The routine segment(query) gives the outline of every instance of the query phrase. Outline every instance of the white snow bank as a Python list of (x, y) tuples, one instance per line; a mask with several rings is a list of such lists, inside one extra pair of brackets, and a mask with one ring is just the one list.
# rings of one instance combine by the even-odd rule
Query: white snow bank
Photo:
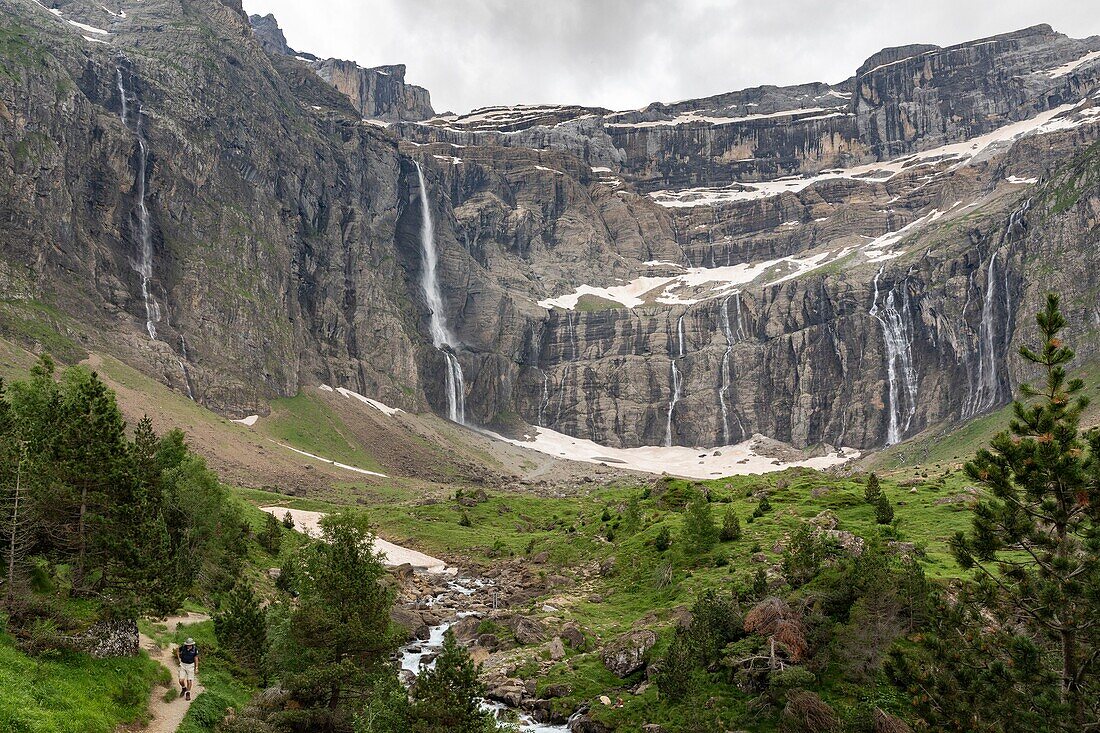
[(706, 123), (712, 125), (725, 125), (789, 117), (793, 118), (798, 117), (794, 121), (822, 119), (826, 117), (841, 116), (848, 113), (842, 112), (847, 107), (837, 107), (831, 108), (814, 107), (776, 111), (778, 112), (754, 114), (735, 117), (708, 116), (701, 114), (694, 110), (684, 112), (676, 117), (669, 120), (661, 120), (637, 122), (607, 123), (607, 128), (640, 128), (676, 126), (693, 123)]
[[(380, 538), (376, 537), (373, 544), (374, 551), (384, 554), (383, 563), (388, 566), (396, 566), (408, 563), (427, 572), (442, 573), (448, 570), (445, 562), (421, 552), (405, 548)], [(309, 536), (316, 538), (321, 537), (320, 521), (326, 513), (292, 509), (279, 506), (267, 506), (260, 509), (281, 520), (288, 511), (294, 520), (296, 529)]]
[(486, 431), (491, 436), (514, 445), (527, 448), (556, 457), (658, 474), (667, 473), (688, 478), (707, 479), (724, 476), (758, 474), (779, 471), (792, 467), (807, 467), (822, 469), (841, 464), (860, 455), (858, 451), (845, 448), (833, 454), (794, 462), (784, 463), (755, 452), (764, 440), (758, 436), (738, 444), (706, 449), (679, 446), (667, 447), (650, 446), (625, 449), (606, 447), (589, 440), (573, 437), (545, 428), (531, 428), (535, 433), (534, 439), (528, 441), (511, 439)]
[(654, 191), (648, 195), (657, 203), (666, 207), (687, 207), (706, 206), (741, 201), (751, 201), (769, 198), (785, 193), (796, 193), (819, 182), (837, 179), (861, 180), (871, 182), (884, 182), (903, 172), (922, 166), (933, 166), (945, 162), (951, 162), (950, 171), (974, 161), (986, 158), (988, 153), (1007, 146), (1024, 136), (1046, 134), (1075, 127), (1095, 121), (1096, 116), (1100, 114), (1100, 107), (1078, 109), (1076, 117), (1065, 114), (1083, 104), (1079, 102), (1066, 104), (1041, 113), (1030, 119), (1008, 124), (980, 136), (887, 161), (871, 163), (844, 169), (830, 169), (813, 176), (780, 178), (771, 181), (748, 183), (733, 183), (727, 186)]
[(283, 443), (277, 443), (277, 444), (294, 452), (329, 464), (339, 468), (363, 474), (383, 478), (389, 478), (384, 474), (360, 468), (345, 464), (326, 458), (298, 449)]
[(250, 427), (254, 425), (259, 419), (259, 415), (251, 415), (241, 419), (233, 420), (233, 422), (241, 424)]
[(1077, 59), (1062, 65), (1045, 71), (1048, 76), (1052, 78), (1056, 78), (1070, 74), (1079, 67), (1096, 59), (1100, 59), (1100, 50), (1087, 53)]
[(393, 416), (402, 411), (401, 409), (391, 407), (379, 401), (364, 396), (354, 391), (343, 388), (337, 388), (335, 391), (347, 398), (356, 399), (380, 411), (389, 416)]
[(102, 35), (110, 35), (109, 31), (85, 24), (78, 22), (66, 19), (66, 22), (75, 27), (84, 31)]
[(1010, 183), (1023, 185), (1030, 184), (1038, 183), (1038, 178), (1034, 177), (1019, 177), (1012, 175), (1005, 177), (1005, 180)]
[(333, 392), (334, 390), (332, 387), (326, 384), (321, 384), (318, 388), (319, 390), (329, 392)]

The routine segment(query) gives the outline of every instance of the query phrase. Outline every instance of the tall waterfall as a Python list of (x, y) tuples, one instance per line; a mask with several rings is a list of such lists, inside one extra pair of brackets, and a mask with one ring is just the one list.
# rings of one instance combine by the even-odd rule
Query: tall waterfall
[(438, 261), (433, 224), (424, 176), (420, 165), (416, 162), (421, 210), (421, 245), (422, 263), (421, 284), (430, 312), (429, 326), (433, 344), (443, 354), (447, 364), (446, 375), (446, 384), (448, 399), (448, 418), (454, 422), (465, 423), (465, 387), (462, 369), (455, 352), (460, 344), (447, 325), (437, 273)]
[(966, 418), (979, 414), (994, 406), (1001, 396), (1001, 384), (998, 378), (997, 347), (998, 326), (996, 309), (997, 259), (1003, 253), (1002, 273), (1000, 277), (1004, 288), (1004, 305), (1003, 344), (1007, 345), (1011, 338), (1011, 320), (1012, 308), (1009, 281), (1009, 242), (1023, 234), (1026, 228), (1025, 217), (1030, 208), (1031, 200), (1027, 199), (1022, 206), (1011, 214), (1000, 240), (1000, 246), (991, 252), (986, 269), (981, 319), (979, 326), (977, 353), (978, 368), (976, 378), (972, 381), (970, 393), (964, 405), (962, 415)]
[(886, 353), (889, 403), (889, 418), (886, 445), (898, 444), (909, 427), (916, 411), (918, 385), (916, 372), (912, 359), (912, 333), (909, 322), (908, 291), (903, 282), (900, 312), (895, 305), (895, 291), (893, 285), (887, 294), (883, 307), (879, 306), (879, 281), (884, 269), (884, 265), (874, 277), (874, 294), (872, 306), (869, 312), (881, 325)]
[[(742, 339), (741, 319), (739, 293), (727, 297), (722, 302), (720, 314), (722, 330), (727, 342), (727, 346), (719, 370), (719, 397), (722, 422), (722, 442), (727, 445), (732, 444), (733, 440), (731, 435), (730, 420), (729, 390), (732, 379), (732, 364), (731, 357), (734, 344)], [(736, 298), (738, 327), (736, 335), (732, 327), (729, 312), (729, 302), (731, 298)], [(744, 427), (735, 411), (734, 417), (737, 421), (742, 441), (745, 437)]]
[(677, 319), (677, 342), (675, 347), (670, 343), (669, 349), (670, 355), (670, 388), (671, 396), (668, 406), (664, 444), (667, 448), (672, 446), (672, 423), (675, 408), (681, 397), (682, 378), (676, 360), (685, 356), (685, 347), (683, 325), (683, 314)]
[[(156, 324), (161, 320), (160, 307), (151, 293), (151, 283), (153, 276), (153, 259), (152, 236), (149, 211), (146, 203), (147, 193), (146, 183), (148, 160), (148, 151), (143, 126), (143, 112), (139, 101), (137, 101), (133, 131), (137, 139), (140, 153), (136, 181), (139, 258), (131, 261), (131, 265), (141, 278), (141, 291), (146, 314), (146, 329), (150, 339), (157, 340)], [(120, 119), (128, 129), (131, 103), (128, 96), (121, 67), (116, 69), (117, 83), (121, 101)]]
[(681, 376), (678, 369), (676, 359), (670, 361), (671, 366), (670, 377), (672, 391), (672, 395), (668, 405), (665, 439), (664, 443), (666, 447), (672, 447), (672, 425), (673, 413), (681, 395)]

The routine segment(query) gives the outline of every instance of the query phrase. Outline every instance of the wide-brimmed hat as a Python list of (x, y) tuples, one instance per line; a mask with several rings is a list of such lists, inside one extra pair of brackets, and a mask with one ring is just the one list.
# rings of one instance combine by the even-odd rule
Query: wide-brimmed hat
[(193, 638), (188, 637), (185, 642), (185, 645), (190, 646), (190, 645), (194, 645), (195, 643)]

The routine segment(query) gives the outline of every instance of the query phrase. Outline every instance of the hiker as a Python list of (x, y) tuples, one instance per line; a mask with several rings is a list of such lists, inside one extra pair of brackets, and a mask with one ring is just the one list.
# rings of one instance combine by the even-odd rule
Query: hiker
[(177, 649), (177, 657), (179, 664), (179, 680), (181, 688), (181, 695), (190, 702), (193, 685), (198, 668), (199, 651), (193, 638), (186, 638), (185, 644)]

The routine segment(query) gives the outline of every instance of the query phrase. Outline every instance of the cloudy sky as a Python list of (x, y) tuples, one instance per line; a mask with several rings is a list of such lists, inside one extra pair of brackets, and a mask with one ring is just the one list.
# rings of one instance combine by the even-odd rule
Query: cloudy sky
[(1044, 22), (1076, 38), (1100, 34), (1100, 11), (1095, 0), (1018, 1), (934, 0), (906, 3), (883, 0), (409, 0), (243, 0), (249, 13), (275, 13), (292, 47), (326, 57), (353, 59), (365, 67), (402, 62), (408, 66), (407, 81), (429, 88), (436, 111), (463, 111), (494, 104), (570, 102), (622, 109), (637, 108), (651, 101), (673, 101), (763, 84), (785, 84), (813, 81), (837, 82), (850, 76), (864, 59), (882, 47), (920, 42), (948, 45)]

